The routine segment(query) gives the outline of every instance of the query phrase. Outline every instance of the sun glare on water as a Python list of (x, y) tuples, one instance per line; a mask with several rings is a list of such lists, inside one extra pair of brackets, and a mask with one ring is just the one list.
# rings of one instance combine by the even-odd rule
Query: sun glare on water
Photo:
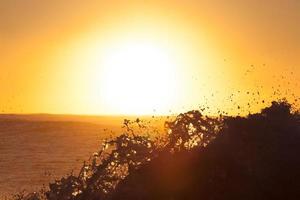
[(134, 114), (150, 114), (157, 110), (159, 112), (166, 112), (169, 106), (174, 104), (176, 100), (176, 88), (178, 91), (177, 68), (174, 59), (167, 49), (155, 44), (146, 42), (129, 42), (110, 47), (106, 50), (100, 65), (102, 69), (101, 78), (101, 98), (109, 109), (117, 113)]

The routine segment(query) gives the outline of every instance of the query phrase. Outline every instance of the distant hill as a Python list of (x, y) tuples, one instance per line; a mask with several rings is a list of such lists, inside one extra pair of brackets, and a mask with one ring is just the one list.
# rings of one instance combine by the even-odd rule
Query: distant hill
[[(0, 114), (0, 121), (4, 121), (11, 120), (15, 121), (16, 120), (37, 121), (69, 121), (82, 122), (86, 122), (100, 124), (106, 125), (111, 124), (115, 124), (119, 123), (120, 125), (122, 124), (124, 119), (133, 119), (137, 117), (131, 116), (107, 116), (87, 115), (75, 115), (55, 114)], [(144, 118), (148, 118), (150, 117), (146, 117)]]

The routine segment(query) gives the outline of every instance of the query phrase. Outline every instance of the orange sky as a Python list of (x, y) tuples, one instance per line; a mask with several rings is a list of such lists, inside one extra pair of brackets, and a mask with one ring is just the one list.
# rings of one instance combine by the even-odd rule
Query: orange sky
[[(286, 97), (292, 100), (300, 96), (300, 25), (300, 1), (296, 0), (255, 0), (181, 1), (177, 0), (153, 1), (75, 0), (0, 0), (0, 113), (60, 113), (83, 114), (149, 114), (153, 112), (164, 114), (195, 108), (203, 104), (237, 113), (237, 105), (246, 109), (247, 103), (258, 104), (251, 109), (255, 110), (261, 105), (262, 100), (271, 101), (274, 90), (279, 89), (282, 94), (274, 96)], [(140, 42), (153, 45), (163, 51), (167, 51), (174, 63), (174, 77), (166, 77), (166, 81), (176, 79), (176, 87), (169, 90), (172, 84), (158, 83), (167, 87), (158, 94), (159, 88), (149, 88), (149, 97), (142, 99), (140, 107), (135, 107), (138, 101), (129, 104), (116, 102), (108, 105), (102, 92), (103, 72), (102, 60), (108, 49), (125, 43), (129, 46)], [(168, 99), (164, 105), (150, 103), (161, 96), (162, 101)], [(148, 93), (144, 92), (134, 98), (136, 99)], [(141, 91), (129, 91), (131, 95)], [(154, 97), (150, 102), (144, 100)], [(172, 96), (166, 95), (173, 91)], [(228, 98), (233, 98), (233, 104)]]

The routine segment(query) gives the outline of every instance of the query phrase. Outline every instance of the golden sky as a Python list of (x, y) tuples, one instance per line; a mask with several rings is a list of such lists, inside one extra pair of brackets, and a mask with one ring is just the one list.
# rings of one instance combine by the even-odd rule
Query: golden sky
[(251, 103), (253, 111), (261, 106), (263, 99), (266, 103), (276, 97), (286, 97), (292, 101), (300, 96), (300, 0), (229, 0), (207, 1), (158, 0), (146, 1), (118, 0), (0, 0), (0, 113), (59, 113), (82, 114), (166, 114), (196, 108), (203, 105), (235, 113), (247, 110), (247, 102)]

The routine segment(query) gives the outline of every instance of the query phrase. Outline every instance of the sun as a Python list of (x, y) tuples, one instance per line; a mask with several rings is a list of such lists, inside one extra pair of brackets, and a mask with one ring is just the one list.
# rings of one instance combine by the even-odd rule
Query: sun
[(101, 97), (108, 109), (115, 113), (130, 114), (150, 114), (154, 112), (164, 113), (175, 103), (178, 87), (178, 71), (177, 66), (171, 53), (167, 48), (150, 42), (138, 41), (131, 41), (122, 44), (114, 45), (106, 49), (101, 64)]

